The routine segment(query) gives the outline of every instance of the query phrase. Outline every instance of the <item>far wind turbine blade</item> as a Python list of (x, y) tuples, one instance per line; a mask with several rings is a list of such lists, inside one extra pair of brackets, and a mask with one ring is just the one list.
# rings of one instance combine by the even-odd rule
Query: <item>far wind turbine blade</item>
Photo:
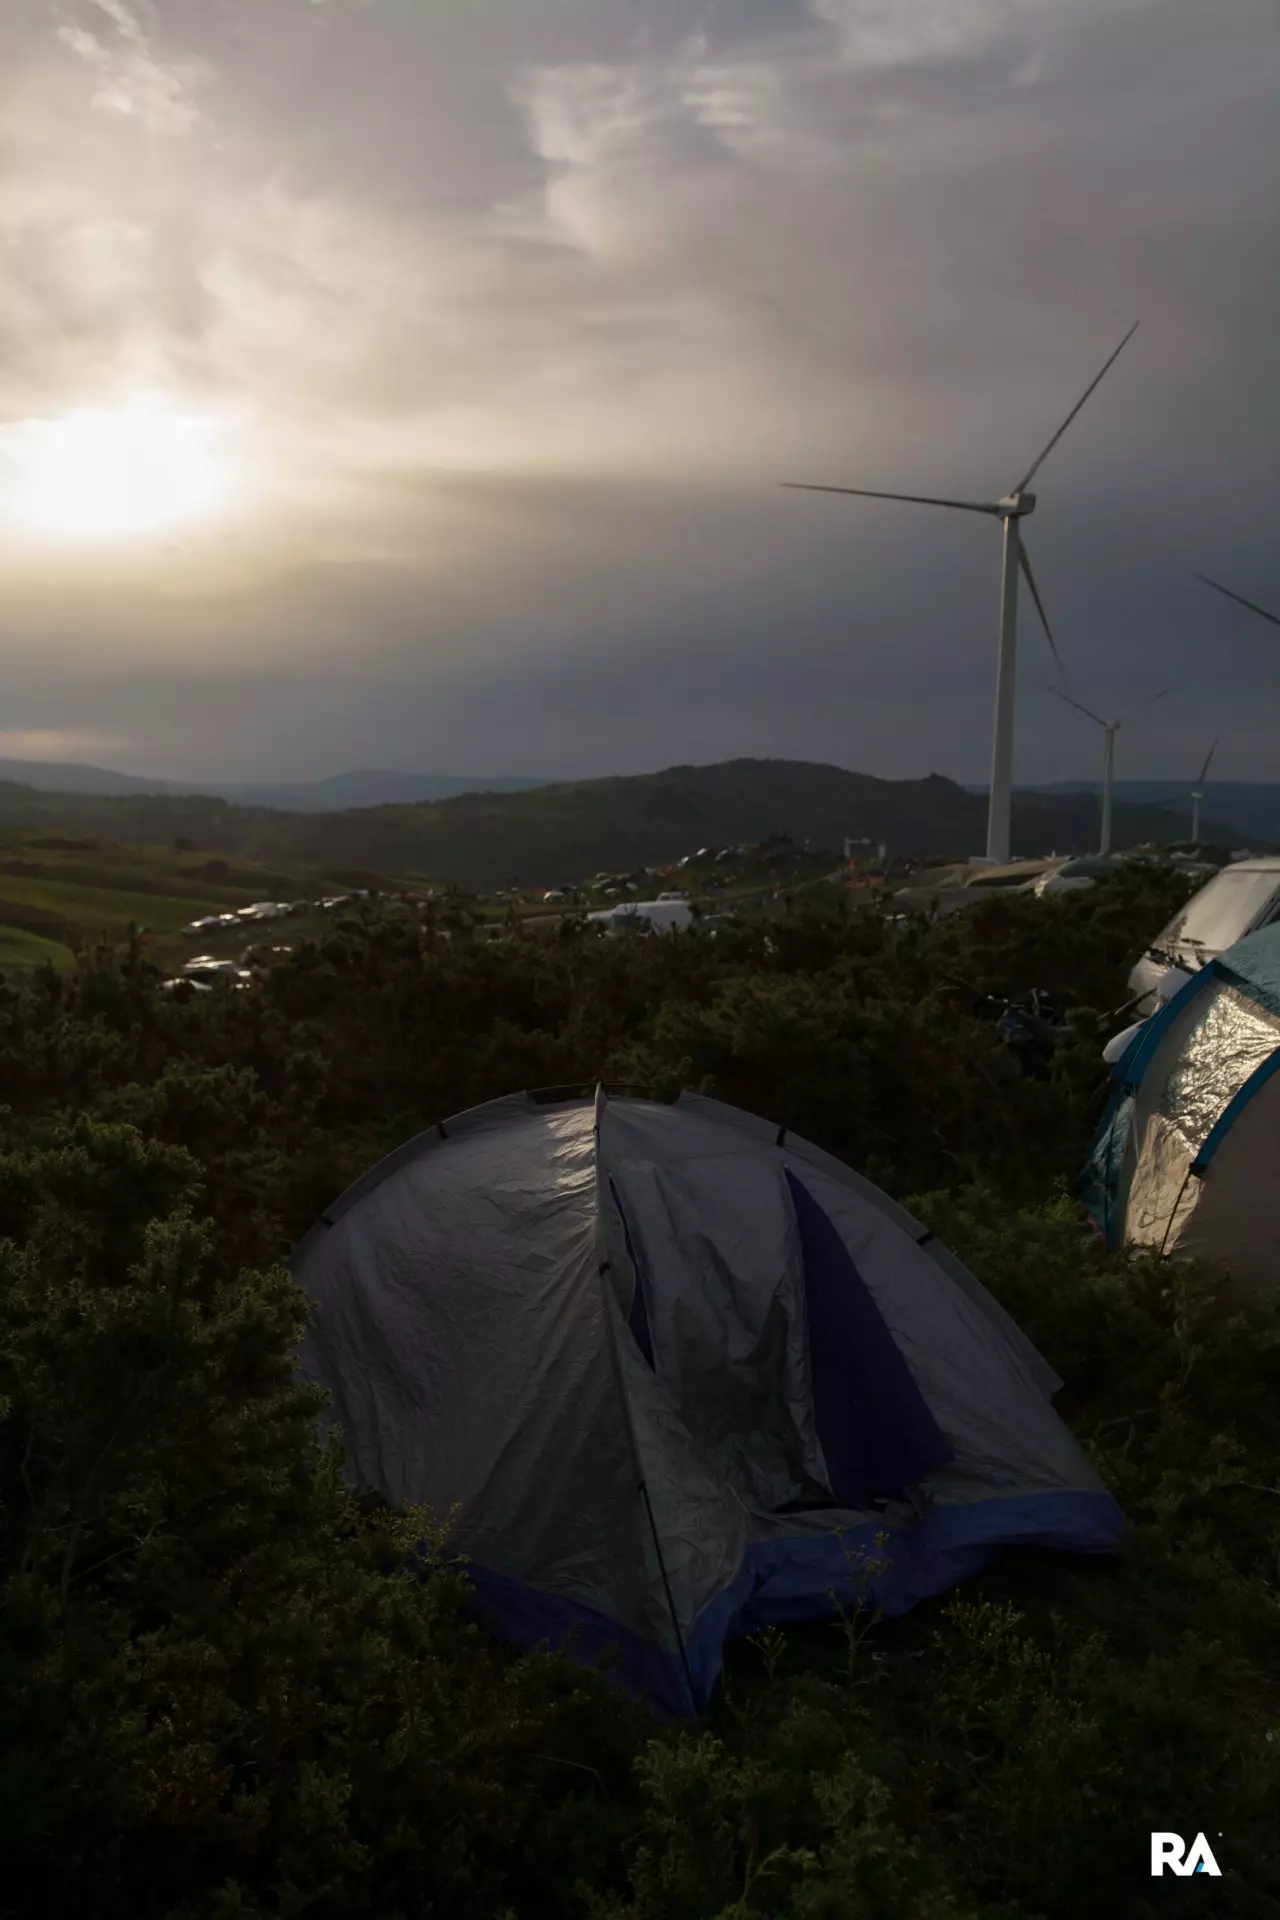
[(1052, 653), (1061, 675), (1063, 670), (1061, 661), (1051, 629), (1039, 594), (1024, 543), (1020, 539), (1018, 543), (1019, 562), (1034, 601)]
[(1259, 605), (1204, 575), (1195, 572), (1194, 577), (1209, 585), (1230, 599), (1253, 611), (1272, 624), (1280, 626), (1280, 618)]
[(1083, 407), (1137, 329), (1136, 321), (1113, 352), (1075, 406), (1067, 416), (1023, 478), (1013, 490), (1015, 494), (1024, 490)]
[(1216, 738), (1207, 755), (1199, 774), (1196, 785), (1202, 788), (1218, 742)]
[(1126, 719), (1131, 719), (1151, 706), (1174, 690), (1173, 688), (1165, 688), (1154, 694), (1143, 702), (1128, 715)]
[(930, 504), (942, 507), (971, 511), (991, 515), (998, 515), (999, 509), (996, 505), (955, 499), (913, 495), (829, 485), (817, 485), (810, 483), (779, 483), (784, 489), (817, 491), (868, 498), (899, 501), (918, 504)]
[(1104, 728), (1109, 724), (1095, 713), (1058, 688), (1049, 686), (1048, 690), (1056, 695)]

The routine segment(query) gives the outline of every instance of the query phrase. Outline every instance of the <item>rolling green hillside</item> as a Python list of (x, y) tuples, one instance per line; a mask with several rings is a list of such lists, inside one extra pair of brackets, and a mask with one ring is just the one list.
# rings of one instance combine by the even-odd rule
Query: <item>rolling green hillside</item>
[[(185, 837), (202, 853), (252, 860), (261, 868), (325, 870), (353, 886), (359, 873), (409, 873), (477, 888), (570, 883), (599, 869), (666, 864), (705, 844), (751, 843), (781, 832), (837, 851), (846, 835), (886, 842), (894, 853), (955, 858), (979, 851), (985, 839), (985, 801), (941, 776), (892, 783), (826, 765), (791, 761), (739, 760), (712, 766), (671, 768), (660, 773), (563, 784), (512, 794), (470, 794), (433, 804), (397, 805), (309, 815), (236, 807), (213, 797), (57, 795), (0, 784), (0, 828), (75, 831), (123, 842), (166, 844)], [(1014, 806), (1014, 851), (1030, 854), (1091, 850), (1097, 839), (1097, 802), (1089, 795), (1020, 794)], [(1118, 845), (1180, 837), (1182, 819), (1156, 806), (1117, 804), (1114, 825)], [(1205, 835), (1231, 843), (1231, 833), (1206, 824)]]
[[(167, 965), (196, 952), (198, 943), (183, 938), (181, 928), (199, 916), (234, 910), (266, 898), (311, 898), (335, 890), (335, 877), (319, 872), (281, 869), (193, 850), (115, 844), (61, 834), (32, 834), (0, 832), (0, 967), (30, 967), (47, 960), (61, 968), (72, 964), (74, 946), (106, 937), (114, 943), (126, 938), (131, 925), (149, 930), (156, 960)], [(282, 922), (292, 941), (314, 928), (309, 917)], [(240, 945), (265, 936), (260, 929), (248, 929)], [(224, 939), (215, 943), (219, 952), (231, 950)]]

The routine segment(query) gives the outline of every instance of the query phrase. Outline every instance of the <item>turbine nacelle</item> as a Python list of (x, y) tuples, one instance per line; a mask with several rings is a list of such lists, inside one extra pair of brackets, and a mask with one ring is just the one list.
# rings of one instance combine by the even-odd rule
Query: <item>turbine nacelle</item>
[(1003, 497), (996, 503), (996, 509), (1001, 518), (1022, 518), (1032, 513), (1036, 505), (1036, 496), (1032, 491), (1020, 490)]

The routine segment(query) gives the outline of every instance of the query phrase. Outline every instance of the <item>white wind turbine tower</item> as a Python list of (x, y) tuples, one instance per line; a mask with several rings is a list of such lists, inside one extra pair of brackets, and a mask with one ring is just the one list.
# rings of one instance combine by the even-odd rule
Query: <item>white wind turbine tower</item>
[(1128, 716), (1125, 722), (1119, 719), (1109, 721), (1086, 707), (1058, 688), (1050, 687), (1050, 691), (1096, 723), (1103, 730), (1103, 772), (1099, 853), (1106, 856), (1111, 850), (1115, 734), (1130, 720), (1166, 695), (1171, 689), (1165, 689), (1146, 700)]
[(1200, 836), (1201, 806), (1204, 799), (1204, 788), (1207, 775), (1218, 741), (1215, 740), (1206, 757), (1190, 797), (1193, 803), (1192, 816), (1192, 844), (1199, 846)]
[(1057, 652), (1020, 532), (1020, 522), (1035, 509), (1036, 496), (1028, 490), (1031, 481), (1136, 330), (1136, 321), (1012, 492), (992, 503), (808, 483), (782, 483), (790, 488), (926, 504), (979, 513), (998, 518), (1003, 525), (1003, 555), (1000, 602), (999, 646), (986, 857), (997, 864), (1007, 863), (1010, 856), (1018, 574), (1022, 570), (1056, 660)]

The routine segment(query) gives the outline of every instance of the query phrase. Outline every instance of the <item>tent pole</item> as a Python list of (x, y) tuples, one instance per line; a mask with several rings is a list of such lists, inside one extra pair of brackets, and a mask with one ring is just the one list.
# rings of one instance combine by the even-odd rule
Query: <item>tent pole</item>
[(697, 1703), (692, 1673), (684, 1640), (680, 1627), (646, 1482), (642, 1474), (639, 1479), (639, 1489), (643, 1498), (673, 1629), (676, 1640), (692, 1711), (697, 1712)]
[(692, 1711), (697, 1713), (697, 1701), (692, 1672), (675, 1604), (641, 1458), (625, 1384), (617, 1341), (613, 1309), (617, 1303), (609, 1299), (607, 1277), (610, 1271), (603, 1226), (606, 1197), (603, 1186), (600, 1152), (600, 1134), (602, 1113), (608, 1097), (602, 1085), (596, 1089), (593, 1136), (596, 1148), (595, 1160), (597, 1269), (615, 1387), (623, 1414), (639, 1493), (643, 1501)]

